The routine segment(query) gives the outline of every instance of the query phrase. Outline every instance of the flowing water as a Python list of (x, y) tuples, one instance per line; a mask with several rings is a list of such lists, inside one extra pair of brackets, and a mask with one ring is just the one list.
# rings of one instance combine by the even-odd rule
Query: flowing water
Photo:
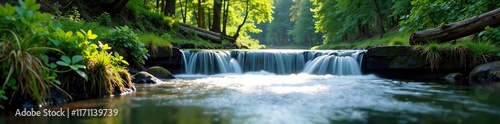
[[(179, 79), (167, 80), (160, 84), (148, 85), (136, 85), (137, 91), (133, 93), (106, 98), (80, 101), (57, 106), (46, 107), (38, 110), (50, 109), (55, 110), (62, 108), (66, 110), (85, 109), (117, 109), (119, 113), (115, 116), (95, 117), (15, 117), (13, 112), (4, 113), (0, 118), (0, 122), (11, 123), (138, 123), (225, 124), (294, 124), (323, 123), (496, 123), (500, 122), (500, 85), (479, 85), (465, 86), (436, 84), (440, 82), (400, 81), (380, 78), (372, 75), (360, 75), (359, 66), (360, 57), (359, 51), (331, 51), (327, 52), (307, 51), (270, 51), (266, 52), (258, 51), (232, 51), (188, 52), (184, 51), (187, 61), (186, 74), (174, 75)], [(202, 56), (204, 62), (197, 62)]]

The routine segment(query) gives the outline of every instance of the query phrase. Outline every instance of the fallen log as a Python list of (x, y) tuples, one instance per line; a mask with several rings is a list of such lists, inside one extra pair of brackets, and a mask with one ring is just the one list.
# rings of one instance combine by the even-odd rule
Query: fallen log
[(221, 39), (219, 38), (221, 37), (219, 37), (205, 33), (197, 31), (193, 29), (182, 26), (180, 26), (181, 30), (184, 30), (188, 32), (195, 32), (195, 33), (197, 36), (202, 38), (205, 39), (209, 40), (216, 43), (222, 43)]
[[(214, 32), (206, 30), (202, 28), (197, 27), (190, 25), (182, 23), (179, 23), (180, 26), (186, 28), (190, 29), (198, 34), (209, 35), (213, 35), (211, 36), (206, 36), (209, 37), (218, 37), (217, 42), (219, 42), (219, 44), (222, 40), (220, 39), (221, 35), (221, 33)], [(234, 41), (234, 38), (232, 37), (227, 36), (223, 36), (223, 37), (225, 40)], [(200, 37), (202, 37), (201, 35)], [(212, 40), (211, 38), (210, 40)]]
[(484, 30), (488, 26), (492, 27), (496, 27), (500, 26), (500, 8), (484, 13), (478, 16), (474, 16), (474, 17), (453, 23), (444, 25), (440, 27), (434, 28), (429, 29), (412, 33), (410, 37), (410, 45), (423, 44), (428, 43), (432, 41), (435, 41), (439, 43), (446, 42), (467, 36)]

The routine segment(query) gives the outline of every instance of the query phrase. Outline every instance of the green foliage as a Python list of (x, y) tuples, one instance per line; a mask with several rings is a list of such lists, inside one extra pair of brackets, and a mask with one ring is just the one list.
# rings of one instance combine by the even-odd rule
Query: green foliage
[(62, 25), (60, 28), (61, 29), (65, 31), (78, 31), (83, 30), (88, 31), (86, 30), (91, 30), (97, 34), (105, 34), (109, 33), (110, 28), (103, 26), (98, 23), (94, 22), (76, 22), (65, 20), (58, 20), (56, 21)]
[(400, 23), (401, 27), (401, 30), (410, 31), (414, 31), (421, 30), (429, 28), (437, 27), (454, 22), (475, 16), (493, 9), (500, 7), (500, 3), (495, 0), (456, 0), (452, 1), (442, 0), (412, 0), (411, 3), (412, 7), (409, 15), (403, 17), (403, 19)]
[[(83, 56), (75, 55), (70, 59), (67, 55), (60, 58), (62, 59), (56, 63), (64, 67), (69, 67), (72, 71), (61, 74), (60, 80), (64, 82), (72, 82), (70, 83), (64, 83), (63, 86), (66, 90), (70, 90), (82, 93), (92, 96), (99, 96), (99, 97), (112, 94), (117, 91), (122, 92), (124, 91), (125, 86), (129, 86), (128, 82), (130, 81), (128, 77), (123, 77), (120, 75), (129, 75), (128, 72), (124, 71), (122, 66), (128, 65), (128, 62), (122, 59), (124, 58), (117, 53), (113, 53), (107, 52), (112, 48), (107, 44), (102, 44), (101, 42), (93, 43), (93, 42), (98, 36), (90, 30), (86, 32), (82, 30), (74, 34), (69, 31), (63, 34), (73, 37), (72, 39), (77, 39), (73, 41), (77, 51), (75, 54), (80, 54)], [(85, 67), (78, 63), (85, 62)], [(79, 76), (83, 78), (78, 78), (75, 74)]]
[(111, 22), (111, 17), (109, 13), (107, 12), (102, 12), (104, 13), (100, 13), (102, 14), (100, 15), (96, 17), (95, 17), (94, 21), (100, 24), (105, 26), (110, 24)]
[(71, 59), (67, 56), (63, 55), (61, 58), (62, 61), (56, 61), (57, 65), (65, 66), (66, 67), (70, 67), (70, 69), (76, 72), (82, 77), (86, 80), (88, 80), (88, 76), (81, 70), (79, 69), (85, 69), (85, 66), (79, 63), (80, 62), (84, 59), (82, 56), (78, 55), (73, 56)]
[[(375, 37), (363, 40), (356, 41), (350, 42), (333, 43), (329, 42), (325, 44), (311, 48), (312, 49), (360, 49), (364, 49), (375, 46), (381, 46), (394, 44), (398, 44), (407, 45), (409, 44), (408, 40), (410, 36), (410, 34), (409, 33), (394, 31), (396, 32), (392, 32), (385, 34), (383, 38)], [(392, 42), (397, 42), (395, 43), (390, 43)]]
[[(72, 31), (65, 31), (61, 29), (62, 24), (51, 21), (51, 15), (47, 13), (42, 13), (38, 11), (40, 5), (35, 3), (35, 0), (27, 0), (24, 2), (19, 0), (19, 6), (13, 6), (9, 4), (0, 5), (0, 71), (7, 72), (0, 74), (2, 86), (0, 90), (0, 103), (4, 104), (4, 100), (8, 100), (6, 96), (11, 96), (11, 100), (17, 97), (24, 97), (20, 99), (34, 100), (39, 104), (46, 102), (44, 101), (50, 98), (49, 89), (54, 88), (62, 90), (58, 85), (68, 86), (79, 82), (84, 84), (87, 82), (85, 78), (92, 78), (99, 73), (109, 73), (113, 76), (104, 76), (98, 80), (92, 80), (95, 84), (105, 82), (111, 85), (93, 85), (102, 87), (91, 87), (95, 89), (100, 88), (110, 89), (114, 91), (119, 87), (122, 92), (125, 85), (129, 86), (130, 77), (125, 77), (129, 73), (121, 66), (129, 64), (117, 53), (113, 54), (104, 51), (111, 48), (107, 44), (101, 45), (97, 45), (91, 41), (97, 38), (97, 34), (93, 34), (91, 30), (73, 33)], [(95, 63), (101, 63), (95, 59), (109, 60), (109, 64), (103, 68), (95, 69)], [(119, 83), (109, 83), (109, 79)], [(72, 22), (76, 20), (64, 21), (65, 22)], [(93, 68), (95, 71), (88, 70)], [(100, 48), (105, 50), (98, 50)]]
[(112, 45), (111, 46), (115, 47), (115, 51), (121, 54), (121, 55), (125, 55), (125, 54), (129, 56), (130, 57), (125, 59), (130, 60), (137, 63), (144, 64), (145, 60), (148, 58), (147, 49), (145, 48), (145, 44), (141, 42), (135, 33), (128, 26), (124, 26), (122, 27), (115, 27), (114, 29), (108, 30), (110, 34), (106, 36), (103, 40), (108, 43)]
[(316, 45), (322, 43), (322, 34), (315, 32), (314, 25), (315, 19), (314, 21), (313, 14), (310, 10), (313, 6), (311, 1), (309, 0), (295, 0), (295, 5), (293, 5), (290, 9), (291, 11), (290, 16), (292, 16), (291, 20), (294, 21), (293, 27), (289, 32), (289, 34), (293, 36), (293, 38), (294, 42), (302, 46), (307, 46), (311, 47), (312, 45)]
[[(54, 87), (58, 88), (56, 84), (55, 75), (52, 70), (48, 67), (48, 58), (45, 54), (52, 51), (61, 52), (60, 50), (46, 46), (49, 44), (46, 39), (50, 31), (45, 26), (52, 23), (46, 21), (50, 20), (51, 15), (47, 13), (42, 13), (38, 11), (40, 4), (36, 4), (35, 0), (28, 0), (24, 1), (19, 1), (19, 6), (13, 6), (9, 4), (4, 5), (0, 5), (0, 71), (8, 73), (2, 73), (1, 78), (5, 80), (1, 89), (3, 92), (7, 89), (12, 89), (12, 96), (22, 97), (26, 98), (28, 97), (40, 104), (44, 102), (46, 98), (50, 97), (49, 92), (49, 87)], [(4, 92), (2, 93), (0, 101), (6, 100)]]
[(81, 14), (78, 9), (77, 7), (73, 6), (70, 10), (63, 14), (62, 13), (59, 9), (60, 9), (60, 5), (58, 6), (57, 6), (58, 4), (57, 3), (54, 9), (56, 10), (56, 19), (60, 19), (74, 22), (80, 22), (84, 21), (81, 16)]
[[(316, 31), (324, 33), (325, 38), (325, 42), (333, 42), (341, 40), (343, 36), (347, 35), (351, 36), (356, 34), (352, 34), (355, 32), (361, 27), (365, 25), (368, 25), (376, 21), (375, 20), (373, 10), (375, 10), (374, 6), (372, 1), (366, 0), (352, 0), (348, 1), (344, 0), (318, 0), (314, 2), (315, 8), (312, 9), (315, 18), (318, 19), (315, 23), (316, 27)], [(387, 1), (381, 3), (392, 3)]]
[(478, 35), (481, 40), (486, 41), (490, 41), (496, 43), (500, 43), (500, 30), (497, 26), (497, 28), (492, 28), (488, 26), (488, 27), (485, 28), (485, 31), (480, 32)]
[(274, 20), (266, 25), (267, 29), (265, 29), (267, 34), (266, 33), (266, 38), (263, 42), (267, 45), (273, 46), (275, 45), (279, 46), (292, 44), (294, 42), (291, 42), (293, 37), (287, 32), (292, 29), (293, 25), (293, 24), (290, 19), (290, 7), (292, 6), (293, 2), (289, 0), (283, 0), (281, 1), (277, 1), (276, 4), (277, 5), (275, 9), (276, 11), (273, 15)]

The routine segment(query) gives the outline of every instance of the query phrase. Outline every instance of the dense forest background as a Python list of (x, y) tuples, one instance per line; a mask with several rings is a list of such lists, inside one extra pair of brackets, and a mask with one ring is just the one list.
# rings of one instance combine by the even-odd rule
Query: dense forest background
[[(397, 32), (408, 33), (435, 27), (466, 19), (494, 9), (500, 7), (500, 3), (494, 0), (274, 0), (275, 6), (272, 22), (256, 25), (264, 32), (257, 34), (252, 34), (252, 36), (268, 46), (277, 46), (298, 45), (310, 47), (316, 45), (325, 44), (323, 45), (353, 42), (374, 37), (384, 37), (384, 34), (396, 31)], [(495, 35), (497, 31), (490, 31), (495, 29), (490, 29), (489, 33), (481, 33)]]
[[(236, 39), (236, 43), (249, 48), (270, 48), (284, 46), (301, 46), (308, 48), (319, 45), (324, 46), (345, 43), (350, 44), (354, 42), (370, 38), (383, 38), (385, 34), (396, 32), (406, 34), (416, 31), (436, 27), (469, 18), (494, 9), (500, 7), (500, 3), (495, 0), (90, 0), (86, 1), (78, 0), (40, 0), (42, 10), (51, 12), (58, 11), (67, 13), (74, 9), (79, 11), (82, 18), (86, 20), (95, 20), (102, 17), (104, 11), (108, 13), (112, 21), (108, 26), (125, 25), (131, 25), (135, 28), (163, 35), (163, 29), (154, 29), (160, 24), (170, 19), (222, 34)], [(500, 31), (495, 28), (488, 28), (487, 32), (480, 35), (500, 36)], [(153, 31), (143, 27), (153, 27)], [(17, 2), (14, 0), (7, 0), (7, 2)], [(120, 21), (128, 22), (123, 25)], [(408, 39), (406, 35), (401, 39)], [(113, 21), (118, 23), (113, 25)], [(323, 47), (327, 49), (333, 48)]]

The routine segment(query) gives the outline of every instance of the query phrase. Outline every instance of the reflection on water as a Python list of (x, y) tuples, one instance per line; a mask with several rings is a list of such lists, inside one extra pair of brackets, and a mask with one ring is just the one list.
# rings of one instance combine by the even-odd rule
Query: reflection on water
[(240, 123), (359, 123), (477, 123), (491, 123), (500, 122), (500, 86), (495, 85), (485, 86), (471, 86), (437, 85), (433, 83), (400, 81), (382, 79), (372, 76), (336, 76), (328, 75), (322, 76), (302, 74), (294, 75), (276, 75), (264, 72), (254, 72), (243, 74), (229, 74), (208, 76), (204, 75), (176, 75), (183, 79), (167, 80), (163, 84), (149, 85), (137, 85), (138, 92), (125, 95), (93, 100), (80, 101), (59, 106), (54, 106), (42, 109), (56, 109), (98, 108), (119, 109), (119, 114), (115, 117), (54, 117), (13, 117), (13, 112), (8, 112), (0, 117), (0, 121), (6, 123), (129, 123), (179, 123), (183, 124)]

